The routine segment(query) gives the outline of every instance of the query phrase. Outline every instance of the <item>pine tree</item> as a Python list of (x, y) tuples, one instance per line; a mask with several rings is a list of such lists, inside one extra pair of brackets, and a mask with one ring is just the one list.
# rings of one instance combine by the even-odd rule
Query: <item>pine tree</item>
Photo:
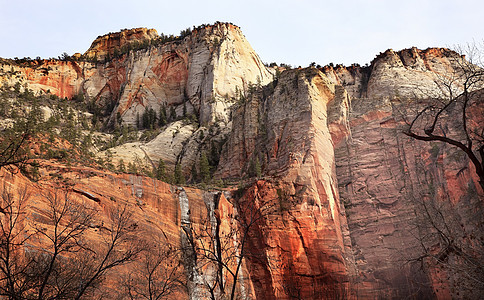
[(160, 127), (166, 125), (167, 121), (167, 116), (166, 107), (164, 103), (161, 108), (159, 113), (158, 124)]
[(164, 161), (160, 158), (157, 168), (155, 172), (155, 175), (156, 179), (161, 180), (165, 179), (165, 165)]
[(200, 176), (203, 183), (208, 183), (210, 180), (210, 165), (208, 161), (208, 159), (205, 153), (206, 152), (202, 152), (199, 163), (200, 165)]
[(137, 169), (136, 165), (131, 162), (129, 162), (128, 165), (128, 173), (135, 174), (137, 174)]
[(141, 128), (148, 128), (149, 126), (149, 111), (148, 107), (146, 107), (144, 113), (142, 115), (141, 120), (141, 124), (142, 124)]
[(118, 171), (121, 173), (125, 173), (126, 171), (123, 159), (120, 159), (118, 163)]
[(261, 173), (261, 165), (258, 157), (256, 157), (255, 164), (255, 176), (256, 174), (257, 178), (260, 178), (262, 174)]
[(210, 159), (209, 161), (211, 165), (217, 167), (220, 159), (220, 153), (218, 144), (216, 143), (212, 140), (211, 142), (210, 153)]
[(254, 161), (253, 158), (250, 162), (248, 170), (248, 175), (251, 177), (255, 177), (260, 178), (261, 176), (261, 165), (259, 160), (257, 156)]
[(182, 172), (180, 164), (176, 164), (174, 172), (174, 178), (175, 184), (185, 184), (185, 178)]
[(192, 165), (191, 174), (191, 181), (193, 182), (197, 182), (198, 178), (198, 173), (196, 167), (196, 165), (194, 164)]
[(154, 129), (156, 126), (156, 112), (150, 107), (148, 111), (148, 126), (150, 129)]
[(176, 120), (177, 117), (175, 108), (172, 106), (170, 109), (170, 120), (172, 121)]

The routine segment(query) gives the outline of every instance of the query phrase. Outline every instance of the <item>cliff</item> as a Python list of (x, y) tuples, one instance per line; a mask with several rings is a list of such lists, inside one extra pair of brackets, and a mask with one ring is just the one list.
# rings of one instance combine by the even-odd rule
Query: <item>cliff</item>
[[(69, 188), (76, 199), (89, 201), (103, 219), (108, 208), (117, 203), (127, 203), (139, 227), (148, 232), (162, 235), (182, 249), (187, 288), (179, 293), (181, 297), (193, 299), (228, 296), (232, 284), (240, 297), (263, 299), (308, 299), (429, 298), (472, 297), (479, 293), (465, 288), (466, 277), (440, 269), (421, 253), (438, 253), (442, 246), (436, 237), (441, 225), (459, 244), (451, 249), (479, 251), (482, 238), (482, 202), (484, 195), (472, 163), (459, 149), (443, 143), (418, 141), (402, 133), (419, 108), (442, 90), (435, 82), (454, 73), (465, 60), (455, 52), (440, 48), (388, 50), (376, 57), (369, 66), (331, 66), (288, 70), (279, 74), (265, 67), (238, 27), (231, 24), (217, 24), (195, 28), (189, 35), (160, 43), (155, 30), (135, 29), (99, 37), (85, 54), (90, 60), (36, 61), (29, 66), (3, 63), (0, 67), (0, 81), (12, 85), (18, 82), (38, 93), (50, 93), (69, 98), (82, 94), (84, 101), (102, 109), (105, 128), (140, 127), (144, 114), (152, 108), (158, 117), (164, 109), (175, 112), (161, 127), (144, 130), (154, 132), (151, 139), (119, 143), (109, 148), (114, 160), (140, 161), (151, 169), (161, 158), (170, 170), (180, 164), (186, 177), (196, 182), (195, 173), (201, 173), (201, 154), (209, 154), (213, 178), (233, 185), (212, 191), (172, 185), (137, 175), (118, 174), (78, 166), (71, 168), (45, 160), (39, 183), (31, 183), (21, 175), (3, 175), (2, 181), (15, 188), (26, 183), (34, 192), (54, 189), (48, 169), (69, 179)], [(473, 129), (484, 128), (482, 100), (468, 110)], [(457, 122), (440, 123), (453, 137), (460, 134)], [(32, 211), (45, 209), (45, 200), (40, 197), (30, 204)], [(144, 46), (136, 50), (128, 48), (131, 43)], [(459, 256), (447, 253), (449, 263)], [(457, 107), (448, 114), (459, 114)]]
[(145, 42), (149, 42), (158, 37), (157, 31), (153, 29), (139, 28), (133, 29), (125, 29), (115, 33), (110, 33), (99, 37), (95, 39), (90, 47), (84, 54), (85, 57), (90, 58), (94, 58), (102, 60), (109, 56), (111, 57), (118, 53), (123, 49), (131, 47), (135, 44), (141, 44)]
[[(0, 68), (0, 81), (13, 86), (18, 81), (22, 86), (26, 84), (35, 93), (51, 93), (63, 98), (71, 98), (80, 94), (93, 107), (102, 112), (102, 117), (111, 128), (120, 124), (133, 127), (139, 127), (140, 120), (147, 109), (153, 109), (158, 115), (164, 106), (169, 113), (173, 107), (177, 118), (193, 116), (202, 126), (195, 129), (191, 124), (179, 124), (174, 127), (170, 127), (155, 140), (147, 144), (135, 143), (133, 147), (147, 163), (156, 162), (161, 158), (173, 169), (176, 163), (181, 163), (186, 173), (197, 162), (200, 152), (196, 149), (182, 147), (186, 145), (199, 144), (197, 140), (201, 133), (216, 125), (217, 140), (225, 139), (226, 128), (230, 122), (230, 108), (235, 103), (236, 93), (246, 90), (250, 84), (265, 84), (272, 80), (272, 75), (249, 44), (238, 27), (230, 24), (217, 23), (213, 25), (200, 27), (184, 38), (166, 42), (158, 42), (136, 50), (131, 50), (119, 56), (103, 62), (79, 61), (36, 61), (29, 66), (20, 66), (13, 64), (2, 64)], [(94, 51), (109, 51), (123, 45), (123, 42), (147, 40), (157, 31), (142, 29), (136, 29), (108, 35), (98, 38), (86, 53), (87, 57)], [(132, 160), (132, 155), (125, 154), (126, 149), (122, 148), (112, 150), (121, 157)], [(165, 151), (159, 148), (166, 145), (174, 145), (175, 153)], [(199, 150), (208, 150), (208, 145)], [(181, 152), (185, 153), (183, 157), (178, 157)]]
[[(448, 235), (458, 240), (463, 235), (479, 235), (482, 219), (474, 213), (482, 210), (483, 193), (472, 164), (459, 149), (448, 144), (418, 141), (402, 134), (420, 107), (427, 105), (425, 99), (439, 96), (444, 83), (452, 82), (461, 89), (463, 83), (455, 81), (463, 78), (460, 67), (467, 64), (459, 54), (445, 49), (435, 49), (420, 50), (414, 48), (396, 52), (389, 50), (379, 55), (369, 67), (359, 70), (341, 68), (324, 72), (333, 75), (332, 79), (342, 85), (329, 110), (330, 118), (329, 124), (333, 140), (340, 197), (345, 208), (358, 276), (356, 283), (358, 298), (373, 298), (376, 294), (384, 298), (398, 298), (407, 297), (428, 298), (469, 297), (482, 293), (476, 291), (466, 294), (461, 289), (468, 279), (459, 278), (457, 267), (453, 267), (456, 276), (447, 274), (449, 282), (442, 282), (439, 274), (442, 270), (425, 269), (419, 260), (424, 244), (439, 249), (430, 232), (445, 225)], [(448, 135), (458, 140), (465, 135), (461, 130), (459, 121), (451, 118), (442, 120), (439, 126), (445, 127)], [(468, 116), (473, 119), (469, 124), (476, 122), (478, 128), (482, 128), (482, 100), (477, 100), (477, 106), (468, 107)], [(450, 112), (462, 117), (456, 107)], [(464, 239), (461, 245), (474, 242)]]
[[(255, 291), (265, 291), (257, 298), (273, 298), (298, 297), (315, 299), (327, 296), (348, 296), (349, 278), (352, 271), (352, 255), (349, 250), (346, 238), (348, 234), (344, 210), (340, 203), (335, 176), (335, 163), (330, 133), (327, 124), (326, 114), (327, 106), (334, 99), (335, 87), (323, 74), (314, 69), (294, 70), (283, 73), (275, 85), (248, 96), (248, 100), (237, 109), (233, 122), (233, 129), (223, 151), (218, 171), (220, 177), (240, 177), (248, 172), (250, 162), (261, 161), (263, 174), (277, 182), (270, 184), (258, 184), (253, 187), (259, 201), (266, 202), (277, 198), (278, 214), (269, 217), (261, 232), (262, 240), (253, 241), (257, 248), (264, 247), (268, 256), (280, 258), (280, 271), (272, 275), (272, 289), (263, 285)], [(300, 289), (305, 286), (311, 286), (311, 289)]]

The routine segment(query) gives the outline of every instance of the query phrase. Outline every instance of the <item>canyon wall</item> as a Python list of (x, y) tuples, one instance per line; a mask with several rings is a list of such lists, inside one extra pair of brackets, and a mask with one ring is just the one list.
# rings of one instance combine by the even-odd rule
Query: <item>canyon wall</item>
[[(264, 292), (257, 298), (275, 298), (282, 299), (294, 297), (314, 299), (328, 297), (349, 297), (349, 279), (354, 269), (350, 247), (344, 209), (340, 204), (335, 173), (335, 163), (331, 137), (327, 126), (326, 107), (329, 102), (333, 101), (335, 88), (323, 74), (314, 69), (294, 70), (283, 73), (276, 83), (248, 96), (247, 101), (235, 113), (232, 132), (224, 148), (218, 170), (218, 177), (240, 177), (249, 172), (251, 162), (260, 161), (265, 178), (271, 178), (271, 182), (258, 182), (249, 188), (248, 199), (265, 203), (276, 202), (277, 211), (266, 217), (266, 222), (260, 229), (259, 240), (251, 241), (256, 249), (264, 249), (268, 257), (277, 257), (279, 262), (277, 270), (264, 270), (271, 275), (271, 281), (261, 282), (256, 291)], [(262, 269), (249, 264), (249, 268)]]
[[(424, 51), (413, 48), (397, 52), (390, 50), (376, 57), (367, 73), (367, 83), (361, 84), (367, 88), (358, 95), (351, 91), (359, 84), (349, 81), (343, 82), (341, 75), (335, 76), (349, 92), (340, 87), (340, 92), (330, 108), (330, 127), (334, 143), (336, 167), (340, 197), (345, 208), (358, 275), (355, 284), (359, 298), (402, 298), (406, 297), (427, 298), (463, 297), (463, 293), (452, 294), (438, 278), (434, 270), (426, 270), (418, 259), (422, 252), (422, 236), (429, 236), (430, 227), (428, 223), (440, 219), (431, 214), (442, 214), (451, 236), (457, 240), (461, 235), (482, 236), (479, 232), (482, 228), (482, 204), (483, 194), (473, 165), (459, 148), (439, 142), (423, 142), (408, 137), (402, 133), (423, 104), (417, 100), (439, 96), (442, 82), (454, 76), (462, 63), (462, 57), (446, 49), (428, 49)], [(466, 135), (458, 130), (458, 122), (450, 118), (440, 124), (447, 129), (447, 135), (458, 139)], [(468, 116), (478, 123), (478, 128), (484, 127), (482, 100), (478, 106), (469, 108)], [(465, 281), (448, 274), (450, 281)], [(452, 111), (459, 117), (459, 110)], [(433, 211), (423, 216), (427, 210)], [(473, 297), (471, 293), (464, 297)]]
[[(458, 296), (449, 287), (460, 279), (450, 274), (443, 276), (420, 260), (422, 239), (433, 231), (425, 223), (422, 212), (428, 202), (446, 213), (454, 212), (450, 225), (459, 227), (459, 235), (479, 238), (482, 234), (482, 205), (483, 193), (472, 165), (466, 156), (450, 145), (418, 141), (403, 134), (407, 120), (412, 118), (423, 99), (437, 95), (441, 90), (434, 82), (455, 71), (462, 57), (446, 49), (386, 51), (377, 56), (370, 66), (308, 68), (283, 71), (280, 75), (265, 67), (236, 25), (219, 23), (194, 30), (184, 38), (126, 53), (105, 62), (77, 61), (41, 61), (30, 67), (2, 64), (0, 80), (11, 85), (19, 82), (38, 92), (49, 92), (68, 99), (82, 92), (87, 100), (104, 107), (113, 105), (106, 122), (134, 125), (147, 108), (173, 107), (180, 117), (185, 111), (196, 116), (198, 123), (187, 123), (181, 120), (167, 124), (154, 139), (146, 143), (136, 142), (112, 148), (113, 156), (127, 160), (136, 153), (155, 163), (161, 158), (172, 167), (179, 162), (187, 173), (213, 141), (223, 144), (219, 162), (213, 176), (235, 184), (223, 192), (171, 186), (155, 180), (134, 176), (99, 173), (84, 179), (82, 170), (75, 171), (74, 188), (97, 196), (99, 206), (109, 205), (111, 197), (129, 202), (137, 220), (144, 226), (161, 230), (173, 243), (190, 246), (190, 235), (208, 224), (227, 235), (237, 232), (234, 243), (242, 241), (248, 252), (244, 256), (237, 287), (237, 294), (250, 299), (357, 299), (445, 298)], [(188, 282), (185, 296), (194, 299), (211, 297), (206, 283), (218, 276), (214, 268), (199, 269), (192, 253), (185, 258)], [(152, 41), (156, 34), (148, 29), (99, 37), (85, 55), (100, 58), (131, 40)], [(470, 111), (477, 128), (484, 127), (482, 102)], [(261, 213), (256, 217), (246, 213), (248, 208)], [(244, 232), (242, 224), (253, 224)], [(17, 183), (4, 177), (12, 186)]]
[[(119, 124), (135, 128), (139, 126), (140, 119), (147, 109), (151, 108), (158, 114), (164, 105), (169, 114), (171, 107), (175, 110), (177, 118), (193, 116), (200, 125), (193, 128), (192, 124), (181, 122), (174, 126), (166, 128), (152, 144), (133, 144), (133, 149), (128, 150), (122, 147), (112, 151), (129, 161), (133, 159), (127, 152), (136, 151), (140, 154), (140, 158), (146, 160), (148, 165), (162, 158), (173, 171), (175, 164), (180, 163), (186, 173), (199, 160), (200, 150), (207, 150), (206, 144), (203, 149), (183, 148), (184, 145), (200, 144), (199, 137), (202, 131), (206, 133), (214, 124), (218, 128), (211, 134), (221, 141), (229, 129), (231, 107), (236, 101), (237, 94), (242, 93), (252, 84), (266, 84), (272, 80), (272, 75), (249, 44), (237, 26), (223, 23), (196, 28), (186, 37), (167, 42), (156, 42), (155, 31), (143, 29), (134, 29), (115, 34), (109, 34), (98, 38), (84, 56), (90, 58), (97, 52), (100, 60), (101, 53), (108, 53), (115, 47), (121, 47), (128, 43), (149, 41), (144, 48), (130, 51), (109, 59), (94, 62), (90, 59), (61, 61), (55, 60), (37, 60), (21, 66), (14, 64), (4, 63), (0, 65), (0, 81), (12, 86), (18, 82), (22, 87), (27, 86), (35, 93), (51, 93), (63, 98), (71, 98), (78, 95), (83, 95), (84, 101), (98, 107), (108, 119), (105, 125), (112, 127)], [(175, 145), (176, 153), (160, 151), (160, 146)]]
[[(217, 175), (226, 178), (243, 176), (250, 173), (250, 164), (257, 160), (261, 162), (263, 174), (276, 181), (277, 193), (263, 192), (267, 200), (276, 197), (290, 202), (289, 214), (299, 220), (307, 220), (303, 216), (310, 216), (316, 224), (308, 225), (299, 221), (295, 227), (300, 245), (294, 249), (283, 241), (291, 238), (292, 224), (281, 214), (282, 224), (272, 221), (276, 228), (284, 228), (284, 238), (274, 245), (266, 240), (266, 249), (272, 249), (277, 244), (281, 252), (276, 255), (286, 262), (280, 269), (305, 275), (302, 286), (315, 286), (329, 298), (337, 298), (341, 295), (346, 298), (425, 298), (472, 297), (477, 291), (461, 291), (464, 279), (456, 274), (447, 274), (444, 280), (433, 267), (422, 264), (422, 239), (438, 229), (433, 218), (442, 219), (452, 239), (463, 238), (462, 246), (473, 245), (482, 238), (482, 190), (473, 165), (460, 149), (443, 143), (418, 141), (403, 134), (424, 99), (440, 95), (442, 86), (437, 85), (458, 71), (463, 58), (447, 49), (409, 50), (397, 52), (390, 50), (378, 56), (369, 67), (331, 68), (294, 70), (286, 72), (275, 82), (254, 95), (236, 111), (232, 130), (223, 152)], [(319, 231), (318, 223), (334, 229), (336, 234), (330, 244), (339, 246), (330, 250), (324, 246), (317, 246), (318, 255), (331, 253), (329, 257), (317, 260), (341, 277), (326, 276), (322, 286), (317, 278), (324, 273), (324, 268), (309, 259), (313, 248), (309, 247), (304, 232), (311, 232), (311, 240), (329, 239), (331, 234)], [(309, 289), (299, 288), (288, 277), (283, 279), (286, 294), (278, 294), (277, 298), (292, 297), (315, 298), (322, 297)], [(477, 128), (484, 127), (482, 101), (477, 100), (477, 104), (469, 108), (468, 115)], [(465, 136), (458, 130), (458, 123), (449, 119), (441, 124), (448, 130), (448, 136)], [(311, 268), (302, 270), (297, 262), (301, 255), (302, 248)], [(350, 289), (337, 289), (345, 284), (348, 277)], [(338, 189), (333, 186), (335, 176), (337, 181)], [(270, 236), (272, 231), (268, 228), (264, 231)], [(431, 247), (439, 248), (437, 241)], [(473, 251), (482, 251), (478, 245)], [(259, 242), (258, 249), (265, 244)]]

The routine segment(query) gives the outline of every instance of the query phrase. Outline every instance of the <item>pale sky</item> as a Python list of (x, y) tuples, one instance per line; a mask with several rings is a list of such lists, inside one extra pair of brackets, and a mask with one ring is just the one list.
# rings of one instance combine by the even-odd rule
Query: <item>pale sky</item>
[(382, 0), (320, 0), (247, 0), (148, 1), (103, 0), (0, 0), (0, 57), (7, 58), (20, 57), (56, 57), (65, 52), (71, 55), (77, 52), (84, 53), (97, 36), (127, 28), (144, 27), (156, 29), (160, 33), (179, 35), (181, 29), (215, 21), (231, 22), (239, 26), (252, 46), (264, 62), (286, 63), (295, 66), (306, 66), (313, 61), (322, 65), (332, 62), (336, 64), (368, 63), (379, 53), (389, 48), (399, 50), (415, 46), (422, 49), (429, 47), (449, 47), (470, 42), (482, 42), (484, 38), (484, 0), (402, 0), (398, 1)]

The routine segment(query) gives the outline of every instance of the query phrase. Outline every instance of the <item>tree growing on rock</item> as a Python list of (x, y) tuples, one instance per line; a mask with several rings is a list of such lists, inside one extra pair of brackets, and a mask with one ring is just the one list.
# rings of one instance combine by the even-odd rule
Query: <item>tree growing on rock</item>
[(260, 162), (258, 157), (255, 157), (257, 158), (251, 160), (249, 164), (248, 173), (250, 177), (254, 177), (259, 178), (262, 176), (262, 171)]
[(199, 165), (200, 169), (200, 176), (203, 183), (209, 183), (210, 179), (210, 165), (206, 154), (204, 153), (206, 152), (202, 152), (200, 159)]
[(175, 166), (174, 173), (173, 172), (174, 183), (177, 184), (182, 185), (186, 183), (186, 180), (184, 175), (180, 164), (178, 162)]
[(155, 178), (159, 180), (166, 180), (166, 169), (164, 161), (160, 158), (158, 164), (158, 165), (155, 171)]
[[(9, 117), (13, 119), (14, 123), (12, 125), (0, 130), (0, 168), (21, 167), (26, 165), (30, 157), (29, 148), (29, 142), (39, 131), (39, 126), (43, 121), (43, 116), (40, 110), (40, 106), (35, 100), (30, 105), (30, 110), (23, 115), (14, 110), (11, 112)], [(32, 101), (33, 94), (28, 88), (22, 95), (17, 84), (15, 88), (16, 91), (14, 95), (20, 102), (24, 98), (28, 98)], [(0, 99), (0, 102), (5, 101), (4, 99)]]
[(161, 108), (160, 108), (158, 120), (158, 126), (162, 127), (163, 126), (167, 124), (167, 115), (166, 106), (164, 103)]

